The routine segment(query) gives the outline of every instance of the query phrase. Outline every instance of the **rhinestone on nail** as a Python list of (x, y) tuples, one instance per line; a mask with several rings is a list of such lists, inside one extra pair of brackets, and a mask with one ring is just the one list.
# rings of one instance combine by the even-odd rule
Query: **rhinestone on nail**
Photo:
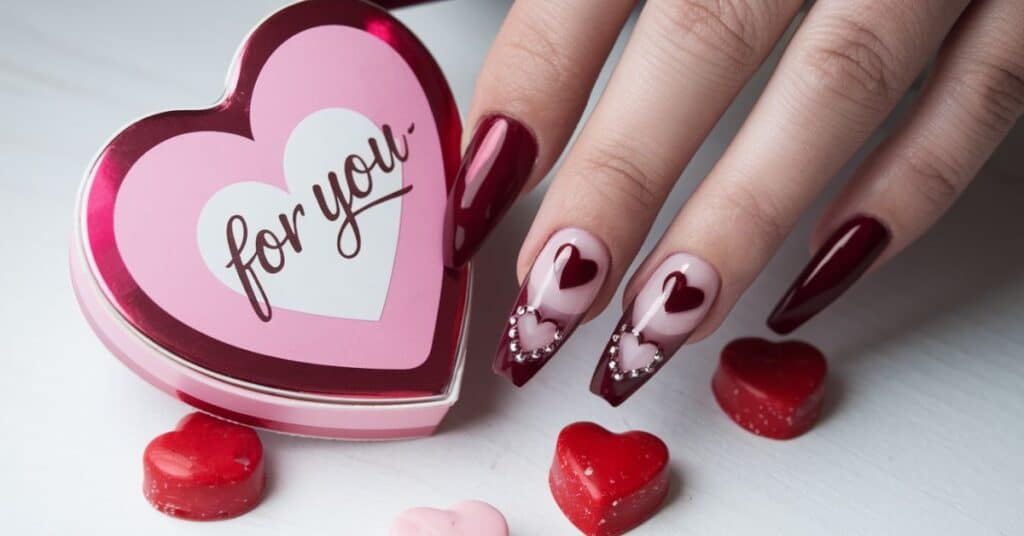
[(553, 341), (540, 348), (528, 351), (524, 350), (520, 341), (518, 325), (521, 317), (527, 314), (533, 314), (537, 316), (536, 308), (531, 306), (518, 306), (515, 310), (514, 314), (510, 316), (509, 321), (510, 328), (508, 329), (507, 334), (509, 339), (508, 348), (513, 355), (514, 360), (518, 363), (522, 363), (528, 360), (535, 361), (548, 357), (557, 350), (558, 345), (564, 337), (564, 333), (560, 327), (557, 327), (553, 337)]
[[(646, 343), (655, 345), (657, 350), (650, 363), (643, 367), (629, 370), (622, 370), (619, 361), (621, 335), (617, 332), (612, 335), (610, 344), (607, 349), (607, 353), (609, 357), (608, 366), (608, 370), (615, 371), (612, 377), (615, 381), (621, 381), (627, 378), (634, 379), (653, 374), (664, 361), (664, 355), (659, 345), (651, 341), (643, 341)], [(632, 326), (627, 322), (623, 322), (618, 331), (621, 332), (629, 332), (639, 339), (642, 338), (640, 330)]]

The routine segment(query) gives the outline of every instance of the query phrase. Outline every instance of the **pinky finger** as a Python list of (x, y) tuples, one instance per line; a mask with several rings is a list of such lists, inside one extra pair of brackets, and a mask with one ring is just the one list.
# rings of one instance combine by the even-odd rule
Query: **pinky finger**
[(935, 71), (906, 120), (867, 161), (821, 220), (814, 241), (817, 253), (775, 307), (768, 320), (768, 326), (778, 333), (790, 333), (834, 301), (869, 268), (893, 256), (926, 231), (953, 203), (1024, 112), (1024, 34), (1019, 30), (1024, 22), (1024, 3), (1017, 0), (983, 0), (973, 3), (958, 22), (940, 54)]

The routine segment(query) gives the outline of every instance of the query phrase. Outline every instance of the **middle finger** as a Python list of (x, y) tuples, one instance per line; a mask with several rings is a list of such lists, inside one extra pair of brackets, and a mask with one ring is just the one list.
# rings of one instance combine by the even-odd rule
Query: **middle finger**
[[(523, 384), (546, 363), (585, 316), (593, 316), (606, 305), (648, 231), (664, 199), (684, 167), (739, 90), (764, 59), (801, 4), (801, 0), (754, 2), (746, 0), (650, 0), (643, 10), (621, 60), (595, 110), (553, 181), (519, 256), (520, 280), (526, 279), (509, 319), (517, 327), (504, 334), (495, 361), (495, 370), (510, 377), (517, 386)], [(576, 285), (554, 285), (552, 274), (570, 270), (572, 266), (586, 266), (587, 282)], [(576, 258), (598, 263), (597, 270)]]

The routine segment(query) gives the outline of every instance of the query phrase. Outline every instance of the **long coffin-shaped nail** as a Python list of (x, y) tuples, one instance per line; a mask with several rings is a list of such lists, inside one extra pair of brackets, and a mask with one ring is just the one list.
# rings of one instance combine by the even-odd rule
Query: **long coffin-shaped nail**
[(788, 334), (817, 314), (844, 293), (874, 262), (890, 242), (891, 234), (884, 225), (872, 217), (860, 215), (849, 220), (838, 228), (820, 248), (775, 307), (767, 321), (768, 326), (777, 333)]
[(586, 314), (600, 291), (607, 276), (610, 262), (609, 252), (603, 242), (588, 232), (577, 228), (565, 228), (553, 234), (539, 254), (517, 297), (498, 347), (493, 366), (495, 372), (506, 376), (517, 386), (521, 386), (534, 376), (561, 347)]
[(536, 139), (527, 127), (515, 120), (501, 115), (491, 115), (481, 120), (467, 149), (455, 181), (449, 194), (445, 224), (445, 261), (451, 267), (461, 267), (475, 254), (487, 236), (516, 199), (532, 172), (538, 151)]
[(707, 314), (717, 295), (721, 281), (715, 269), (707, 262), (691, 254), (677, 253), (666, 258), (648, 279), (621, 318), (603, 352), (593, 376), (590, 388), (592, 392), (604, 398), (613, 406), (619, 406), (654, 375), (676, 353)]

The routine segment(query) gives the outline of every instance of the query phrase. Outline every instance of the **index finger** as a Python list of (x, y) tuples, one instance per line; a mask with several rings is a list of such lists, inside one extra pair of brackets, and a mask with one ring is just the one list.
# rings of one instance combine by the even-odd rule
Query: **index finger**
[(567, 0), (556, 2), (541, 0), (519, 0), (513, 6), (484, 64), (466, 124), (475, 125), (460, 170), (449, 196), (446, 237), (446, 260), (450, 266), (460, 266), (469, 260), (521, 192), (538, 182), (548, 172), (563, 150), (583, 111), (594, 83), (636, 0)]

